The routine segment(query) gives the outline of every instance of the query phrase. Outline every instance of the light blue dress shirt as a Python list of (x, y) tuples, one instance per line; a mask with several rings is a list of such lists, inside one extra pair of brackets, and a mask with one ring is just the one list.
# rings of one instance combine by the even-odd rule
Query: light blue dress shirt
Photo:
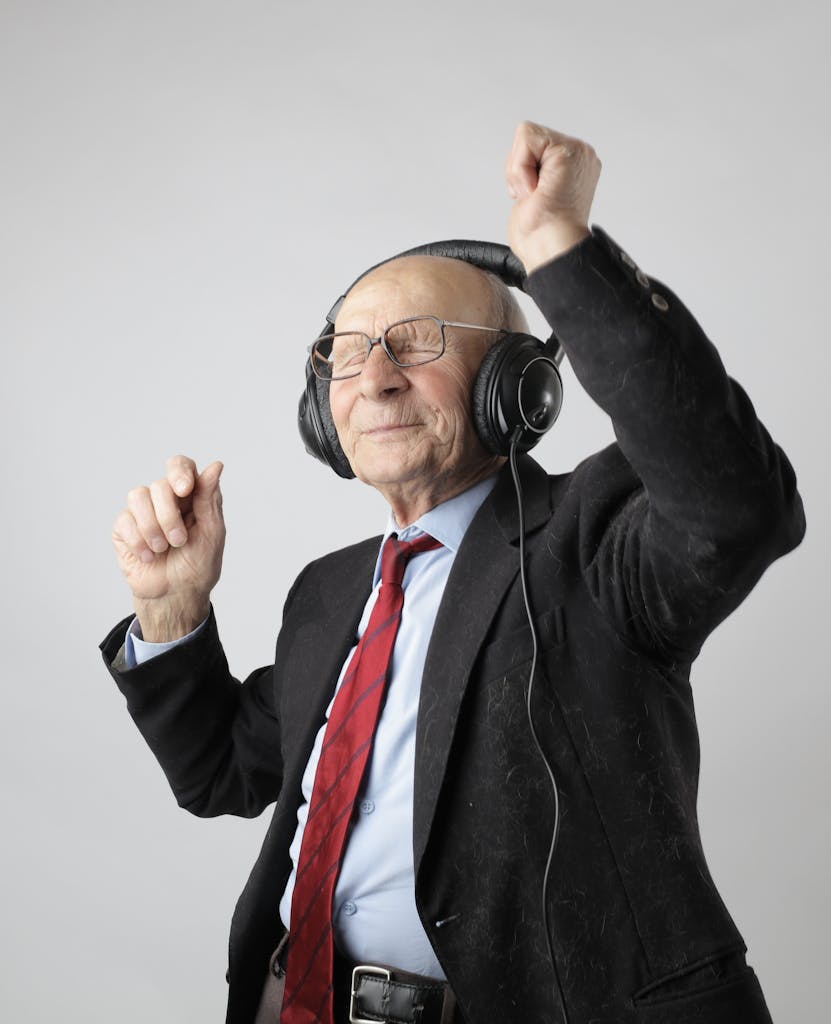
[[(405, 597), (401, 622), (393, 654), (392, 671), (352, 829), (350, 833), (334, 896), (333, 915), (337, 946), (354, 961), (387, 963), (415, 973), (443, 979), (444, 975), (421, 924), (415, 907), (412, 828), (416, 721), (424, 662), (438, 608), (455, 556), (471, 520), (495, 484), (494, 476), (429, 511), (405, 530), (399, 530), (390, 511), (384, 541), (393, 532), (406, 541), (426, 531), (444, 546), (414, 557), (407, 565), (403, 582)], [(303, 801), (298, 810), (298, 825), (290, 850), (293, 868), (279, 906), (283, 923), (289, 927), (295, 872), (326, 723), (319, 730), (302, 781)], [(143, 641), (136, 621), (128, 631), (126, 653), (128, 664), (138, 664), (188, 638), (169, 644), (153, 644)], [(364, 634), (380, 587), (380, 547), (371, 592), (361, 617), (357, 640)], [(338, 689), (355, 648), (346, 659), (337, 684)], [(327, 722), (334, 698), (325, 712)]]

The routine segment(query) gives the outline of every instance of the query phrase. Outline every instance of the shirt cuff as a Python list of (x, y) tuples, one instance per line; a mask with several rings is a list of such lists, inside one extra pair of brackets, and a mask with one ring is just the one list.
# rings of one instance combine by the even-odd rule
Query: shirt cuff
[(208, 621), (209, 616), (192, 631), (186, 635), (173, 641), (157, 643), (145, 641), (142, 636), (140, 624), (138, 618), (134, 617), (127, 631), (125, 641), (125, 655), (127, 666), (130, 670), (192, 639), (202, 631)]

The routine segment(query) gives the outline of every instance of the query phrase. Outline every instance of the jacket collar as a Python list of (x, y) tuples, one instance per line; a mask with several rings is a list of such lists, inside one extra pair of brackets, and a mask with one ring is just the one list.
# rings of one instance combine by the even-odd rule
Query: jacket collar
[[(520, 455), (517, 460), (517, 467), (523, 495), (526, 534), (536, 531), (550, 516), (551, 508), (548, 476), (545, 470), (528, 455)], [(519, 541), (519, 520), (516, 493), (510, 467), (507, 463), (501, 471), (495, 487), (490, 499), (498, 525), (506, 541), (513, 544)]]

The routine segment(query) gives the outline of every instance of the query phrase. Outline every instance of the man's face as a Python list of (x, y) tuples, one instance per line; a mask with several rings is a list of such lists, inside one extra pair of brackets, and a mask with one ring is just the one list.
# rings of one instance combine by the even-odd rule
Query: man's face
[[(379, 346), (374, 347), (359, 376), (330, 384), (330, 406), (340, 442), (357, 477), (385, 493), (402, 525), (402, 515), (409, 520), (486, 476), (503, 461), (485, 452), (473, 427), (470, 410), (472, 384), (484, 355), (496, 335), (447, 328), (447, 348), (440, 360), (405, 369), (396, 366)], [(491, 293), (481, 272), (460, 261), (434, 257), (409, 257), (386, 264), (361, 281), (343, 302), (335, 327), (337, 331), (357, 330), (377, 338), (390, 323), (415, 315), (435, 315), (441, 319), (492, 326)], [(401, 505), (418, 507), (411, 517)]]

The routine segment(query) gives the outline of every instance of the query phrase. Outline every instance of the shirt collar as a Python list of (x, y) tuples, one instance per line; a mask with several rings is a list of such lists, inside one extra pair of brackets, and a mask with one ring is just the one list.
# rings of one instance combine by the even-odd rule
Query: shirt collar
[[(461, 493), (431, 509), (403, 530), (397, 524), (391, 509), (389, 512), (381, 548), (391, 534), (395, 533), (403, 540), (409, 541), (423, 533), (428, 533), (455, 554), (460, 546), (467, 529), (479, 508), (495, 486), (498, 474), (494, 474)], [(380, 579), (381, 555), (379, 550), (374, 577), (375, 585)]]

